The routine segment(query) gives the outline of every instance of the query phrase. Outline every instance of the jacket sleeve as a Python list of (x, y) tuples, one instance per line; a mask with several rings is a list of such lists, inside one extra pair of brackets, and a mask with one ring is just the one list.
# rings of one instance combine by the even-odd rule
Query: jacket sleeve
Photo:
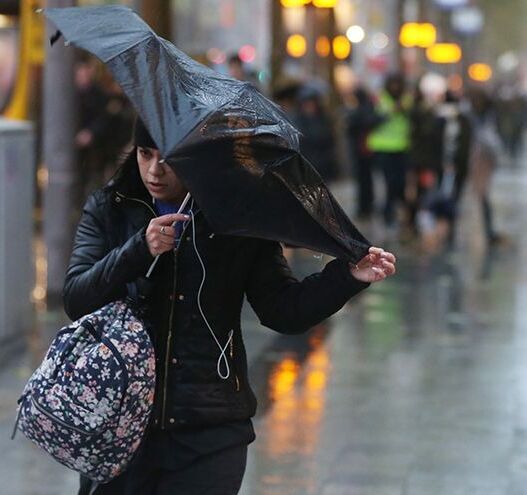
[(145, 236), (146, 228), (141, 229), (122, 245), (111, 249), (108, 242), (108, 234), (105, 229), (103, 220), (104, 209), (92, 194), (86, 204), (75, 237), (73, 250), (66, 275), (63, 293), (65, 311), (72, 321), (126, 295), (126, 284), (145, 274), (153, 258), (149, 251)]
[(311, 275), (300, 282), (294, 277), (287, 262), (282, 253), (282, 248), (278, 242), (263, 241), (248, 282), (246, 290), (247, 298), (263, 325), (281, 333), (290, 334), (302, 333), (324, 320), (336, 312), (352, 297), (370, 285), (359, 281), (352, 276), (346, 261), (336, 259), (328, 263), (322, 271)]

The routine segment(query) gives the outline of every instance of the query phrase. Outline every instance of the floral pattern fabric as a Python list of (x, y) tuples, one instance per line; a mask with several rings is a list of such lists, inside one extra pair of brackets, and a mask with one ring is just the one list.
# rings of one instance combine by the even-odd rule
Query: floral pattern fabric
[(27, 437), (63, 464), (100, 483), (108, 482), (124, 471), (141, 442), (152, 411), (155, 387), (155, 359), (153, 347), (144, 323), (133, 308), (124, 301), (117, 301), (83, 317), (60, 331), (52, 343), (43, 361), (29, 380), (19, 401), (18, 429)]

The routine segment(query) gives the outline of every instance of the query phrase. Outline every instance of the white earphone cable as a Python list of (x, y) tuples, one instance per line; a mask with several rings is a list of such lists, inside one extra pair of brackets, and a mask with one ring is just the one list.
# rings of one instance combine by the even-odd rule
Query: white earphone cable
[[(217, 372), (220, 378), (227, 380), (230, 376), (230, 368), (227, 354), (227, 350), (233, 338), (234, 331), (231, 329), (228, 334), (228, 339), (224, 347), (222, 346), (204, 313), (201, 303), (201, 295), (206, 279), (206, 268), (201, 256), (197, 248), (194, 215), (191, 204), (190, 210), (193, 244), (194, 250), (201, 266), (203, 274), (202, 279), (197, 296), (197, 303), (199, 311), (207, 327), (218, 347), (220, 351), (220, 354), (217, 363)], [(222, 363), (225, 370), (225, 373), (222, 372)]]

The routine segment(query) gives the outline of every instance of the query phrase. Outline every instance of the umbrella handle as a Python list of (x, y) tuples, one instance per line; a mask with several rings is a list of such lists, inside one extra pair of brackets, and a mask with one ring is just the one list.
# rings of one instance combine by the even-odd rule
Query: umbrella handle
[[(187, 194), (180, 206), (177, 212), (177, 214), (181, 214), (182, 212), (185, 208), (191, 198), (191, 197), (190, 193), (187, 193)], [(147, 280), (151, 275), (161, 255), (157, 255), (151, 265), (146, 275)], [(174, 227), (175, 226), (177, 222), (173, 222), (172, 227)]]

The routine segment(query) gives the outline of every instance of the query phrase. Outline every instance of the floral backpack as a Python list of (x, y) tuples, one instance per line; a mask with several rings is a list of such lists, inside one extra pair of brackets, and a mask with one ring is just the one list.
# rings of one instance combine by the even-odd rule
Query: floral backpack
[(132, 307), (124, 300), (109, 304), (61, 329), (51, 345), (44, 360), (30, 378), (19, 401), (18, 417), (13, 436), (18, 428), (28, 438), (66, 466), (99, 483), (106, 483), (124, 471), (141, 442), (152, 410), (155, 386), (155, 360), (153, 347), (143, 321)]

